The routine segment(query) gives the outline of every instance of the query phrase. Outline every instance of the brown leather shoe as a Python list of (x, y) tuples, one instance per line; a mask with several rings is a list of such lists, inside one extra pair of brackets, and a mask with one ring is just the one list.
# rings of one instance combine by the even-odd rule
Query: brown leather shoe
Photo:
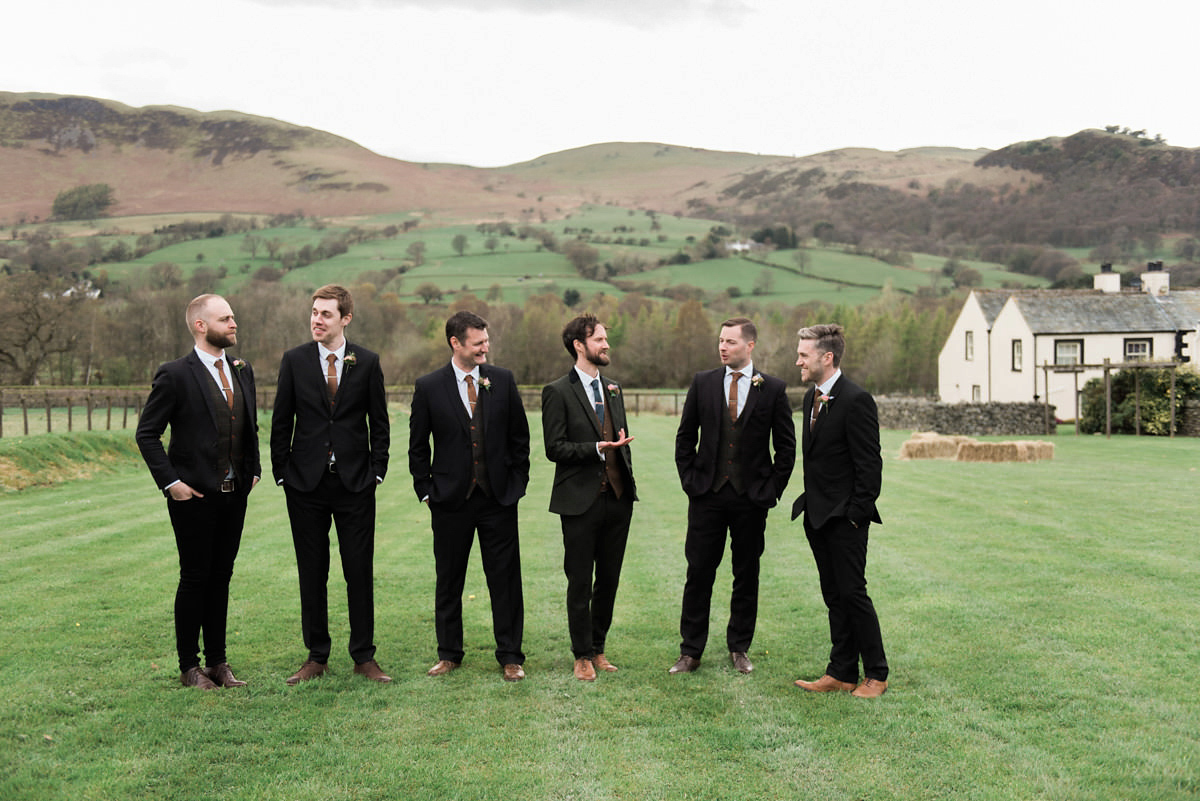
[(669, 668), (669, 674), (688, 673), (695, 671), (699, 665), (701, 659), (685, 655), (681, 655), (673, 666)]
[(612, 664), (603, 653), (600, 653), (595, 655), (592, 660), (594, 667), (598, 670), (609, 672), (618, 672), (618, 667)]
[(426, 672), (428, 676), (438, 676), (446, 674), (458, 668), (461, 663), (447, 660), (440, 660)]
[(801, 680), (797, 680), (794, 682), (796, 686), (810, 692), (852, 692), (855, 688), (855, 683), (840, 681), (829, 675), (825, 674), (819, 679), (813, 682)]
[(388, 683), (392, 681), (391, 677), (384, 672), (375, 660), (373, 659), (363, 663), (356, 664), (354, 668), (354, 673), (363, 676), (372, 681), (383, 683)]
[(326, 664), (319, 663), (312, 660), (306, 660), (295, 674), (286, 679), (286, 684), (293, 686), (297, 684), (323, 675), (328, 669)]
[(237, 679), (234, 675), (229, 664), (226, 661), (215, 666), (206, 668), (204, 672), (216, 684), (226, 688), (247, 686), (247, 682)]
[(526, 674), (521, 665), (513, 663), (503, 665), (503, 677), (505, 681), (513, 682), (523, 680)]
[(882, 680), (867, 678), (852, 692), (852, 696), (860, 698), (876, 698), (887, 692), (888, 684), (887, 680)]
[(729, 652), (733, 665), (737, 671), (744, 674), (748, 674), (752, 672), (754, 668), (752, 663), (745, 652)]
[(575, 660), (573, 670), (575, 678), (582, 681), (595, 681), (597, 675), (595, 667), (591, 659), (585, 658), (579, 658)]
[(181, 673), (181, 681), (182, 685), (190, 687), (195, 687), (202, 690), (213, 690), (218, 689), (218, 685), (214, 683), (204, 671), (199, 666), (195, 666)]

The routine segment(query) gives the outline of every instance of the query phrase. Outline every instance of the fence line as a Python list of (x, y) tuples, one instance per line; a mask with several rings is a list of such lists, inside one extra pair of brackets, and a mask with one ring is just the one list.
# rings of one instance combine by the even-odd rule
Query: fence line
[[(149, 387), (96, 388), (86, 387), (0, 387), (0, 437), (29, 436), (34, 428), (40, 434), (43, 422), (45, 433), (81, 431), (135, 429), (149, 392)], [(657, 391), (623, 390), (626, 412), (633, 416), (647, 414), (680, 415), (686, 395), (686, 390)], [(413, 387), (391, 387), (387, 391), (388, 403), (407, 408), (411, 403)], [(541, 389), (525, 388), (519, 390), (523, 405), (529, 411), (540, 411)], [(257, 401), (260, 412), (271, 412), (276, 390), (272, 387), (257, 389)], [(795, 387), (787, 390), (794, 410), (798, 409), (805, 388)]]

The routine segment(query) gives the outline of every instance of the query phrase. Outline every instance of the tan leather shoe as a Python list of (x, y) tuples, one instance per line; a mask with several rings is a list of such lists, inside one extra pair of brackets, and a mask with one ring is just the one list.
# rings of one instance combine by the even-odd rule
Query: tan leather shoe
[(700, 663), (700, 659), (686, 655), (681, 655), (668, 672), (671, 674), (688, 673), (695, 671)]
[(458, 668), (461, 663), (448, 660), (440, 660), (426, 672), (428, 676), (437, 676), (444, 675)]
[(887, 680), (882, 680), (867, 678), (852, 692), (852, 696), (860, 698), (876, 698), (887, 692), (888, 684)]
[(592, 661), (596, 669), (608, 672), (618, 672), (618, 667), (612, 664), (603, 653), (600, 653), (595, 655)]
[(214, 690), (219, 688), (200, 667), (196, 666), (189, 669), (181, 673), (181, 682), (184, 686), (193, 687), (203, 690)]
[(247, 686), (247, 682), (236, 678), (227, 662), (223, 662), (215, 666), (206, 668), (205, 673), (216, 684), (226, 688)]
[(286, 679), (286, 684), (293, 686), (300, 683), (323, 675), (328, 669), (326, 664), (319, 663), (312, 660), (306, 660), (295, 674)]
[(754, 667), (745, 652), (730, 652), (730, 656), (735, 669), (744, 674), (748, 674), (752, 672)]
[(512, 663), (503, 665), (503, 677), (505, 681), (513, 682), (522, 680), (526, 677), (522, 665)]
[(595, 681), (596, 677), (596, 670), (591, 659), (585, 658), (579, 658), (575, 660), (573, 670), (575, 678), (582, 681)]
[(794, 682), (796, 686), (810, 692), (852, 692), (855, 688), (855, 684), (851, 682), (842, 682), (827, 674), (813, 682), (798, 680)]
[(363, 676), (372, 681), (383, 683), (388, 683), (392, 681), (391, 677), (384, 672), (375, 660), (371, 659), (366, 662), (354, 665), (354, 673)]

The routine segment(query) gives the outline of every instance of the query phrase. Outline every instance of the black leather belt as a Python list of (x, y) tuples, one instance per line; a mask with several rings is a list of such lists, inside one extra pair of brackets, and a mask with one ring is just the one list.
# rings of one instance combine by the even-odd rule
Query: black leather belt
[(231, 479), (227, 479), (221, 482), (220, 489), (221, 493), (230, 493), (236, 490), (235, 480)]

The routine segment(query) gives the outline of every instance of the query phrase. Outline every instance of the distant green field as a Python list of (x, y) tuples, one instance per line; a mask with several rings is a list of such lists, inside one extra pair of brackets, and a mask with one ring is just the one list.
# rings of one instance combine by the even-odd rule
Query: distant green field
[[(913, 267), (900, 267), (833, 248), (807, 248), (809, 261), (801, 275), (792, 250), (753, 255), (754, 261), (730, 258), (659, 267), (653, 266), (703, 239), (718, 222), (592, 204), (562, 219), (528, 224), (552, 233), (560, 245), (582, 234), (597, 251), (602, 264), (636, 259), (651, 268), (643, 272), (619, 275), (612, 279), (626, 286), (643, 284), (658, 291), (683, 283), (700, 288), (711, 299), (734, 288), (740, 302), (799, 305), (814, 302), (848, 305), (867, 303), (888, 289), (911, 294), (932, 287), (947, 288), (950, 280), (941, 275), (944, 257), (913, 253)], [(279, 279), (283, 284), (312, 287), (331, 282), (355, 283), (365, 274), (405, 270), (391, 279), (369, 276), (380, 291), (395, 293), (405, 301), (419, 301), (416, 288), (431, 282), (447, 295), (463, 291), (518, 304), (534, 294), (575, 290), (585, 297), (601, 292), (618, 297), (624, 293), (613, 284), (581, 278), (563, 254), (546, 251), (537, 240), (482, 232), (473, 225), (435, 225), (352, 245), (347, 252), (289, 270)], [(97, 264), (93, 269), (118, 285), (140, 282), (147, 269), (164, 261), (178, 265), (186, 282), (200, 270), (217, 274), (216, 291), (232, 294), (252, 280), (259, 269), (274, 265), (264, 244), (253, 257), (245, 247), (246, 233), (173, 244), (130, 262)], [(375, 231), (415, 219), (410, 213), (341, 218), (318, 228), (307, 224), (253, 231), (253, 237), (281, 242), (281, 252), (315, 249), (324, 241), (337, 239), (354, 227)], [(72, 236), (72, 244), (81, 245), (88, 230), (131, 232), (95, 238), (106, 251), (119, 239), (133, 248), (139, 235), (173, 223), (209, 221), (221, 215), (195, 214), (111, 219), (90, 229), (76, 224), (55, 229)], [(1045, 286), (1045, 279), (1009, 273), (993, 263), (966, 262), (982, 276), (982, 287), (994, 288), (1006, 285)], [(414, 267), (408, 250), (414, 242), (424, 243), (423, 264)], [(455, 236), (466, 237), (462, 256), (454, 247)], [(509, 221), (516, 230), (526, 223)]]

